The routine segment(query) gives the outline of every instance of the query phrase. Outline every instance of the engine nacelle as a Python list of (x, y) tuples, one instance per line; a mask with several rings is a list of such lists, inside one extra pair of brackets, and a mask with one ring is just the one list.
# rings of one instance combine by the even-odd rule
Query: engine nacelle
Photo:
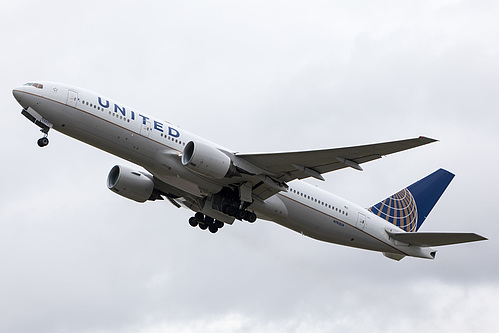
[(118, 194), (129, 199), (142, 203), (148, 200), (152, 199), (154, 191), (154, 183), (151, 176), (124, 166), (116, 165), (110, 170), (107, 180), (107, 185), (109, 189)]
[(207, 144), (198, 142), (191, 141), (187, 143), (184, 149), (182, 157), (182, 164), (192, 171), (193, 171), (202, 175), (218, 179), (222, 179), (226, 176), (229, 176), (232, 163), (230, 157), (225, 154), (216, 148)]

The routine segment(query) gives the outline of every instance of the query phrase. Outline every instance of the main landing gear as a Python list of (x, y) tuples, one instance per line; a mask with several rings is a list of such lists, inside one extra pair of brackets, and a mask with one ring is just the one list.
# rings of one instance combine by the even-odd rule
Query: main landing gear
[(44, 147), (48, 145), (49, 143), (48, 134), (49, 128), (48, 127), (46, 128), (42, 128), (41, 131), (45, 135), (37, 141), (38, 146), (40, 147)]
[(245, 220), (251, 223), (255, 222), (257, 218), (256, 213), (246, 210), (247, 206), (249, 206), (251, 202), (241, 202), (238, 194), (235, 190), (225, 187), (218, 193), (213, 195), (212, 202), (212, 208), (221, 212), (229, 216), (234, 217), (239, 220)]
[[(235, 189), (224, 187), (220, 192), (215, 194), (210, 198), (205, 198), (204, 205), (209, 205), (207, 210), (214, 210), (239, 220), (244, 220), (252, 223), (256, 221), (257, 216), (254, 212), (247, 210), (247, 209), (251, 202), (241, 201), (237, 189)], [(196, 212), (194, 216), (189, 219), (189, 223), (193, 228), (198, 226), (203, 230), (208, 229), (211, 233), (215, 233), (224, 226), (224, 222), (215, 219), (200, 212)]]
[(224, 226), (224, 223), (218, 220), (216, 220), (199, 212), (197, 212), (194, 216), (189, 219), (189, 224), (193, 227), (199, 226), (202, 230), (204, 230), (208, 229), (211, 233), (215, 233), (221, 228)]

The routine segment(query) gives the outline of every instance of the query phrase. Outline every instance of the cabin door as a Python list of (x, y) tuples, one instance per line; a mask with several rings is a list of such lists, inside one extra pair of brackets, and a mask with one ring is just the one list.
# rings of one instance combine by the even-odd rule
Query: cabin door
[(77, 102), (78, 98), (78, 93), (72, 90), (68, 90), (68, 92), (67, 105), (72, 107), (76, 107)]
[(359, 229), (363, 230), (365, 226), (366, 222), (366, 216), (364, 214), (360, 213), (359, 213), (358, 217), (357, 226)]
[(149, 120), (145, 120), (142, 124), (140, 134), (146, 137), (149, 137), (149, 135), (152, 129), (151, 128), (151, 121)]

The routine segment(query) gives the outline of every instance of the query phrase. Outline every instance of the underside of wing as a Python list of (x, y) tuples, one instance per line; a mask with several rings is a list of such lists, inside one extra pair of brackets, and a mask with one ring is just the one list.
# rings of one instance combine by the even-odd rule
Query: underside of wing
[(440, 246), (448, 245), (471, 242), (478, 241), (487, 240), (487, 238), (481, 236), (474, 233), (456, 233), (434, 232), (421, 232), (411, 233), (388, 233), (392, 238), (398, 241), (408, 244), (425, 247)]
[(426, 137), (419, 137), (419, 138), (350, 147), (316, 150), (292, 152), (265, 153), (249, 154), (236, 154), (236, 156), (243, 159), (273, 175), (277, 179), (284, 182), (302, 178), (312, 177), (323, 180), (321, 174), (348, 167), (351, 167), (362, 171), (360, 164), (375, 160), (387, 155), (416, 147), (437, 141)]

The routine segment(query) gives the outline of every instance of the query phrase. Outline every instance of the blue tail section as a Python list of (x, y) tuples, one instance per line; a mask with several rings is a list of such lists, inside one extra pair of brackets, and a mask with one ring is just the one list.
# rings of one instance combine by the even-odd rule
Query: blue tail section
[(443, 169), (440, 169), (397, 193), (369, 208), (370, 211), (404, 230), (408, 232), (413, 232), (418, 231), (428, 215), (450, 183), (455, 175)]

